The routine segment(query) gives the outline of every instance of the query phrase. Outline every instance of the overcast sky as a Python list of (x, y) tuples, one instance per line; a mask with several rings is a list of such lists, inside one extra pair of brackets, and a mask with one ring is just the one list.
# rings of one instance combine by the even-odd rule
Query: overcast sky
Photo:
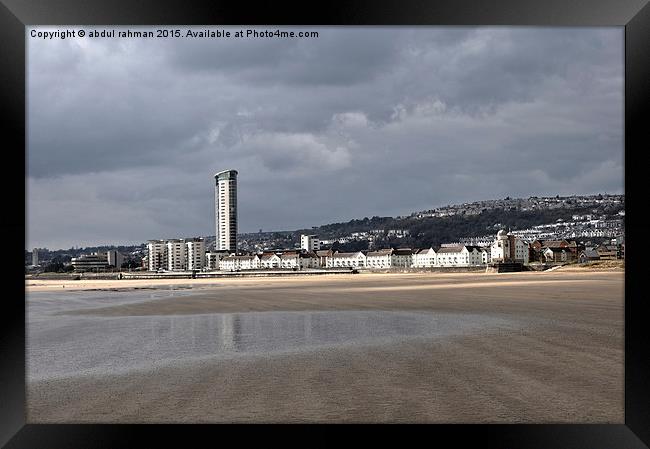
[(103, 244), (142, 243), (146, 239), (214, 235), (214, 172), (231, 168), (239, 171), (239, 232), (290, 230), (369, 216), (393, 216), (460, 202), (506, 197), (623, 192), (623, 28), (427, 27), (338, 28), (292, 28), (319, 31), (319, 38), (287, 39), (102, 39), (78, 38), (45, 40), (28, 37), (28, 108), (27, 247), (65, 248)]

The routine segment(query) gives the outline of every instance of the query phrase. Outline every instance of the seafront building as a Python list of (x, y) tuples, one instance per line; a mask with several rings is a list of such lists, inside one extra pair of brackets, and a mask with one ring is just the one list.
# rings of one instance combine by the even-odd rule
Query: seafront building
[(336, 268), (347, 267), (351, 268), (366, 267), (366, 256), (363, 252), (359, 251), (357, 252), (351, 252), (341, 253), (337, 252), (333, 254), (327, 261), (327, 268)]
[(394, 249), (390, 248), (388, 249), (382, 249), (375, 251), (368, 251), (366, 258), (366, 268), (373, 268), (382, 269), (391, 268), (409, 268), (413, 266), (413, 251), (409, 248), (404, 248)]
[(38, 250), (37, 248), (33, 248), (32, 253), (32, 265), (34, 266), (38, 266), (39, 264), (39, 257)]
[(486, 250), (477, 246), (467, 245), (460, 245), (456, 246), (441, 247), (437, 253), (437, 262), (436, 266), (443, 267), (464, 267), (477, 266), (485, 264), (484, 260), (487, 260)]
[(147, 246), (148, 271), (155, 271), (167, 268), (167, 257), (166, 252), (167, 248), (165, 240), (149, 240)]
[(205, 267), (206, 257), (205, 258), (206, 249), (204, 239), (200, 238), (194, 238), (192, 239), (186, 239), (187, 269), (190, 270), (201, 270)]
[(121, 253), (115, 250), (111, 250), (104, 252), (95, 252), (88, 254), (84, 254), (78, 257), (73, 257), (71, 260), (71, 264), (75, 272), (98, 271), (102, 271), (111, 268), (121, 268), (124, 256)]
[(413, 254), (413, 268), (424, 268), (435, 267), (437, 262), (437, 253), (433, 248), (424, 249), (418, 250)]
[(520, 263), (527, 265), (529, 262), (530, 245), (520, 238), (512, 234), (508, 234), (503, 230), (499, 230), (495, 239), (490, 248), (491, 254), (491, 262), (494, 263), (510, 263), (508, 262)]
[(155, 271), (162, 270), (171, 271), (201, 270), (205, 267), (207, 259), (205, 248), (205, 243), (203, 238), (190, 238), (188, 239), (175, 239), (149, 240), (147, 246), (147, 253), (148, 271)]
[[(149, 240), (148, 253), (144, 259), (150, 271), (232, 271), (281, 269), (288, 270), (339, 269), (343, 268), (373, 270), (478, 267), (491, 268), (495, 265), (530, 264), (530, 254), (540, 252), (539, 262), (555, 264), (578, 260), (582, 262), (624, 258), (624, 244), (612, 239), (611, 244), (603, 244), (595, 248), (580, 248), (579, 258), (574, 256), (575, 241), (537, 241), (531, 244), (512, 234), (501, 229), (488, 247), (459, 244), (444, 244), (437, 250), (431, 247), (426, 249), (390, 248), (368, 251), (343, 252), (328, 250), (307, 251), (303, 249), (271, 250), (254, 253), (238, 253), (226, 250), (206, 251), (206, 244), (202, 238), (159, 240)], [(84, 256), (72, 260), (76, 270), (97, 269), (108, 266), (109, 259), (119, 261), (119, 256), (108, 256), (110, 252)]]
[(237, 230), (238, 226), (237, 219), (237, 178), (238, 172), (235, 170), (225, 170), (215, 174), (215, 201), (216, 249), (236, 252), (237, 246)]

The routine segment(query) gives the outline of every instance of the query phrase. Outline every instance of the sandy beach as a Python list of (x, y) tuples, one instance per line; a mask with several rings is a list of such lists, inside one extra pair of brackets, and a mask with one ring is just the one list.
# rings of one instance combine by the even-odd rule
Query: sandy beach
[[(28, 422), (312, 422), (623, 423), (623, 319), (624, 271), (557, 271), (542, 273), (487, 274), (481, 273), (438, 273), (334, 275), (293, 278), (261, 278), (112, 281), (75, 281), (63, 289), (61, 281), (28, 281), (26, 287), (30, 303), (37, 308), (40, 295), (57, 295), (42, 320), (95, 320), (119, 323), (126, 334), (135, 321), (156, 327), (162, 320), (192, 320), (210, 330), (214, 322), (197, 320), (235, 316), (243, 322), (241, 333), (247, 339), (255, 329), (263, 329), (269, 312), (279, 326), (272, 331), (296, 346), (304, 336), (291, 334), (294, 320), (321, 320), (325, 328), (313, 327), (314, 334), (328, 331), (329, 318), (337, 320), (338, 332), (347, 333), (345, 313), (367, 314), (353, 322), (383, 322), (392, 314), (404, 314), (403, 321), (434, 317), (451, 330), (441, 337), (424, 333), (416, 335), (391, 334), (391, 339), (365, 339), (288, 351), (244, 352), (236, 356), (184, 358), (128, 371), (42, 377), (28, 383)], [(111, 302), (109, 295), (94, 307), (66, 307), (67, 298), (149, 290), (159, 293), (155, 299)], [(75, 342), (69, 324), (42, 336), (35, 325), (32, 341)], [(180, 295), (165, 297), (165, 289), (179, 288)], [(469, 330), (453, 332), (456, 321)], [(197, 332), (183, 340), (195, 343)], [(188, 326), (177, 323), (177, 333)]]

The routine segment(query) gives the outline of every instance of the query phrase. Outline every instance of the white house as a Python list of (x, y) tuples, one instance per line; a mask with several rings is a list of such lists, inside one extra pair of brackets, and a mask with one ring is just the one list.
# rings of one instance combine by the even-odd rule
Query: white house
[(366, 254), (366, 267), (370, 268), (381, 269), (393, 268), (395, 267), (408, 268), (412, 266), (413, 262), (413, 251), (409, 248), (403, 248), (399, 249), (381, 249), (377, 251), (371, 251)]
[(478, 248), (473, 246), (469, 247), (465, 245), (459, 245), (461, 246), (445, 247), (441, 247), (437, 253), (437, 265), (443, 267), (463, 267), (482, 264), (482, 255)]
[(358, 252), (341, 253), (337, 252), (328, 258), (328, 267), (332, 268), (349, 267), (366, 267), (366, 256), (360, 251)]
[(270, 269), (277, 268), (281, 268), (281, 258), (277, 254), (273, 253), (264, 253), (259, 257), (260, 261), (259, 262), (260, 268)]
[(300, 267), (299, 254), (298, 252), (285, 252), (280, 257), (280, 264), (281, 268), (290, 268), (292, 269)]
[(424, 249), (418, 250), (413, 254), (413, 267), (418, 268), (427, 268), (436, 266), (437, 262), (437, 256), (436, 252), (433, 248)]
[(290, 252), (284, 253), (280, 256), (282, 268), (300, 269), (309, 268), (318, 268), (319, 264), (319, 260), (317, 256), (312, 252), (299, 252)]
[(219, 267), (221, 271), (229, 271), (246, 270), (255, 269), (259, 267), (259, 257), (256, 255), (251, 256), (249, 255), (232, 255), (222, 258), (219, 262)]
[(392, 260), (391, 256), (393, 249), (381, 249), (377, 251), (369, 251), (366, 256), (366, 267), (373, 269), (386, 269), (391, 267)]

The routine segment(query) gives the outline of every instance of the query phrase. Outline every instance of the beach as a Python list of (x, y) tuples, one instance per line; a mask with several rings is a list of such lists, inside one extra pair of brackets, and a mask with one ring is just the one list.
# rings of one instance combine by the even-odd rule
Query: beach
[[(260, 422), (623, 423), (624, 271), (556, 270), (552, 272), (501, 273), (415, 273), (332, 275), (268, 278), (144, 280), (27, 281), (28, 311), (28, 357), (47, 357), (55, 350), (53, 363), (28, 363), (27, 422), (142, 422)], [(58, 361), (70, 354), (75, 370)]]

